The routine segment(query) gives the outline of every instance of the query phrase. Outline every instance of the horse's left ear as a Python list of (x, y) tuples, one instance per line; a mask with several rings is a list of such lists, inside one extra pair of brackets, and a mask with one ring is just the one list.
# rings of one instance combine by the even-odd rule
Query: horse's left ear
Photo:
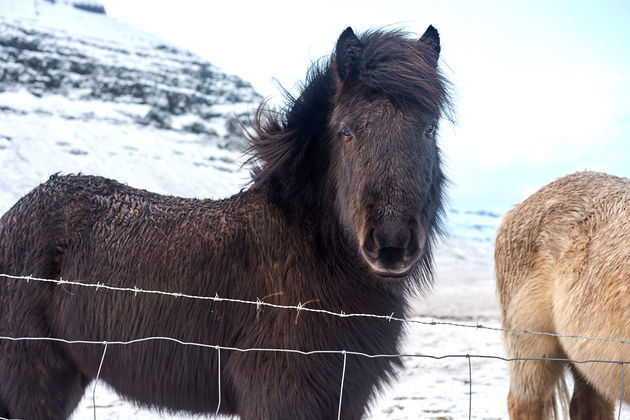
[(421, 37), (418, 42), (421, 46), (423, 50), (425, 56), (429, 62), (433, 67), (437, 67), (437, 63), (439, 55), (441, 50), (440, 43), (440, 39), (438, 31), (431, 25), (425, 30), (425, 32)]
[(349, 81), (357, 76), (359, 71), (359, 65), (361, 56), (363, 49), (363, 45), (354, 33), (351, 27), (348, 27), (340, 36), (337, 42), (335, 52), (335, 58), (338, 75), (343, 82)]

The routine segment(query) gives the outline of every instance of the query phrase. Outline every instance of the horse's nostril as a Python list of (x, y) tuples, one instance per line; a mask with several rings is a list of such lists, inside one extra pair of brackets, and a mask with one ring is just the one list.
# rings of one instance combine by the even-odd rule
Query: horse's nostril
[(371, 258), (377, 259), (378, 255), (379, 247), (375, 235), (375, 228), (371, 228), (367, 233), (364, 239), (363, 248), (364, 252)]
[(411, 229), (409, 231), (409, 239), (406, 246), (406, 255), (408, 256), (412, 256), (418, 253), (420, 249), (419, 238), (415, 231)]
[(396, 226), (390, 226), (386, 228), (382, 226), (377, 226), (368, 230), (364, 238), (362, 246), (365, 255), (372, 259), (383, 259), (392, 262), (395, 260), (412, 257), (419, 252), (420, 246), (417, 232), (411, 228), (399, 228)]

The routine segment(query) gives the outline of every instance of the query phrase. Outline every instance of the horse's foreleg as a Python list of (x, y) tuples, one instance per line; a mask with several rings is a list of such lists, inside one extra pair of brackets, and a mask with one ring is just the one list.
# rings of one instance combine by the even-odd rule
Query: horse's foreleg
[(614, 419), (614, 404), (606, 399), (588, 383), (576, 368), (572, 367), (571, 371), (573, 375), (575, 384), (570, 404), (570, 416), (571, 420), (583, 420), (598, 419), (603, 420), (610, 419)]
[(79, 373), (74, 365), (63, 353), (56, 343), (16, 342), (0, 345), (0, 351), (4, 350), (0, 363), (0, 416), (7, 418), (32, 419), (67, 419), (77, 406), (87, 384), (87, 380)]
[(11, 418), (8, 409), (5, 405), (4, 406), (0, 400), (0, 417), (7, 418)]

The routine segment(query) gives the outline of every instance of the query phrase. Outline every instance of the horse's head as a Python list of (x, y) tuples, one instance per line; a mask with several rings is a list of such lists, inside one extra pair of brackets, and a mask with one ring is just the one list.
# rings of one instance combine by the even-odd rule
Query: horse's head
[(351, 243), (355, 244), (362, 258), (374, 274), (383, 278), (402, 277), (412, 273), (422, 259), (428, 266), (430, 242), (438, 223), (444, 178), (440, 166), (439, 150), (436, 144), (438, 121), (447, 96), (444, 83), (437, 70), (437, 61), (440, 49), (438, 32), (431, 25), (420, 39), (410, 40), (398, 33), (372, 32), (358, 38), (349, 27), (340, 35), (331, 65), (335, 80), (335, 91), (329, 123), (331, 146), (330, 170), (336, 185), (336, 207), (343, 227)]

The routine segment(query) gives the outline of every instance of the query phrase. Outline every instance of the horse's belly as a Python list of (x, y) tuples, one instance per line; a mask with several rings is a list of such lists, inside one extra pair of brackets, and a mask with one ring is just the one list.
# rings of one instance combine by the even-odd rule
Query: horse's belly
[[(217, 351), (213, 349), (190, 347), (175, 343), (163, 342), (147, 342), (117, 347), (110, 345), (105, 354), (100, 379), (108, 384), (120, 395), (134, 401), (142, 406), (197, 413), (214, 413), (218, 407), (219, 395), (217, 369)], [(221, 412), (225, 414), (234, 413), (232, 393), (230, 383), (222, 377), (221, 402)]]

